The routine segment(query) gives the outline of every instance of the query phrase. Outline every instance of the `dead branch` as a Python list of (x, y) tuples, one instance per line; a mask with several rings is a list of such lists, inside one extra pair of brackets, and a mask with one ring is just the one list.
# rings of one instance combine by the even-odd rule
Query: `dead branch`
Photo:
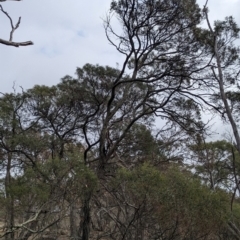
[(23, 46), (33, 45), (33, 42), (32, 41), (22, 42), (12, 42), (1, 39), (0, 40), (0, 44), (9, 45), (7, 46), (12, 46), (16, 47)]
[[(14, 27), (14, 25), (12, 19), (8, 13), (3, 9), (2, 5), (0, 5), (0, 9), (3, 14), (9, 19), (11, 27), (10, 35), (9, 40), (0, 39), (0, 44), (9, 45), (7, 46), (12, 46), (16, 47), (23, 46), (33, 45), (33, 43), (32, 41), (20, 42), (13, 42), (13, 35), (15, 30), (19, 28), (21, 22), (21, 18), (20, 16), (17, 22)], [(0, 2), (3, 2), (7, 0), (5, 0), (0, 0)], [(15, 1), (21, 1), (19, 0), (12, 0)]]
[(20, 0), (0, 0), (0, 2), (11, 1), (22, 1)]

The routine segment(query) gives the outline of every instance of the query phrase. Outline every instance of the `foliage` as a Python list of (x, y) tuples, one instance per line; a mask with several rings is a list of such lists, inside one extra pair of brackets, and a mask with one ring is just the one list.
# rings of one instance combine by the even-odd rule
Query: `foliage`
[[(146, 163), (139, 167), (131, 171), (124, 169), (120, 169), (114, 182), (114, 187), (115, 191), (123, 188), (128, 200), (126, 207), (133, 205), (136, 209), (142, 209), (137, 217), (141, 219), (141, 230), (148, 232), (148, 239), (155, 239), (155, 237), (166, 239), (190, 239), (193, 237), (206, 237), (212, 234), (217, 234), (223, 226), (225, 226), (230, 214), (228, 203), (229, 200), (227, 194), (221, 191), (212, 192), (206, 187), (201, 184), (199, 180), (195, 178), (188, 172), (181, 172), (175, 167), (171, 167), (164, 172)], [(140, 219), (133, 219), (131, 223), (133, 227), (128, 229), (128, 238), (134, 237), (134, 223)]]

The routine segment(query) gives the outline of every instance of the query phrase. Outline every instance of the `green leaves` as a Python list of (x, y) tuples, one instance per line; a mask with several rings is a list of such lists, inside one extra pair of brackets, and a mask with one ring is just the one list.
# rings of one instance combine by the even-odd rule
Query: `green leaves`
[[(228, 195), (221, 191), (212, 192), (190, 173), (181, 171), (174, 167), (170, 167), (166, 170), (162, 171), (148, 164), (144, 164), (131, 171), (124, 169), (119, 170), (118, 174), (113, 186), (115, 192), (122, 188), (128, 197), (127, 205), (133, 205), (137, 208), (144, 208), (148, 213), (147, 219), (148, 223), (152, 221), (160, 227), (159, 234), (166, 232), (165, 237), (170, 236), (172, 233), (174, 237), (179, 236), (181, 238), (193, 236), (200, 236), (204, 234), (216, 234), (221, 228), (225, 226), (230, 213)], [(138, 217), (143, 219), (147, 218), (144, 214)], [(158, 231), (153, 227), (152, 231)]]

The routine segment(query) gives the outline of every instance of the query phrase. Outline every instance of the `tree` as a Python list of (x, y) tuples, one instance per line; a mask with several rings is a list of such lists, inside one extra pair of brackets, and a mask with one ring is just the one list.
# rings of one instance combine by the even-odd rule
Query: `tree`
[[(231, 211), (228, 208), (228, 199), (227, 195), (220, 191), (213, 193), (206, 187), (201, 184), (199, 180), (195, 178), (188, 172), (181, 172), (175, 167), (171, 166), (163, 171), (146, 163), (131, 170), (123, 168), (119, 169), (116, 177), (107, 187), (113, 200), (107, 199), (113, 203), (111, 206), (103, 206), (101, 211), (104, 230), (100, 236), (104, 238), (107, 234), (112, 239), (194, 239), (192, 238), (207, 239), (211, 236), (217, 236), (220, 230), (227, 225), (226, 220)], [(113, 226), (109, 225), (111, 221)]]
[[(208, 26), (207, 34), (204, 43), (209, 52), (213, 54), (213, 58), (211, 60), (210, 68), (206, 75), (206, 79), (213, 83), (212, 94), (211, 98), (217, 108), (222, 111), (222, 118), (230, 123), (233, 133), (234, 139), (233, 143), (239, 154), (240, 152), (240, 137), (238, 128), (238, 124), (239, 90), (240, 70), (239, 72), (240, 60), (240, 48), (234, 42), (239, 38), (240, 29), (232, 17), (226, 17), (224, 21), (215, 21), (214, 26), (211, 26), (208, 16), (207, 0), (203, 10)], [(233, 165), (235, 173), (235, 189), (239, 189), (239, 183), (236, 175), (237, 169)], [(234, 149), (232, 150), (233, 164), (235, 161)], [(240, 232), (238, 232), (238, 233), (240, 237)]]
[[(21, 21), (21, 17), (20, 16), (16, 24), (14, 25), (13, 21), (9, 14), (4, 10), (1, 4), (0, 5), (0, 11), (9, 19), (11, 27), (10, 35), (9, 40), (5, 40), (0, 38), (0, 44), (4, 44), (5, 45), (17, 47), (22, 46), (26, 46), (33, 45), (33, 43), (32, 41), (20, 42), (15, 42), (13, 41), (13, 37), (14, 31), (18, 29), (20, 25)], [(8, 0), (0, 0), (0, 2), (4, 2)], [(13, 0), (16, 1), (22, 1), (20, 0)]]
[(17, 167), (14, 167), (21, 161), (19, 157), (15, 152), (17, 144), (16, 140), (19, 133), (20, 134), (21, 130), (19, 127), (18, 122), (20, 119), (21, 112), (24, 99), (20, 94), (5, 94), (0, 100), (0, 120), (1, 118), (0, 140), (2, 160), (2, 169), (5, 175), (4, 182), (4, 186), (7, 205), (6, 203), (6, 227), (9, 231), (9, 235), (6, 235), (6, 239), (14, 239), (14, 232), (12, 232), (12, 228), (14, 227), (15, 223), (14, 224), (15, 218), (14, 198), (11, 191), (11, 187), (13, 180), (13, 175)]
[(119, 164), (122, 164), (127, 167), (134, 167), (146, 161), (157, 162), (165, 159), (159, 159), (161, 154), (160, 153), (160, 147), (161, 143), (156, 140), (152, 134), (151, 129), (151, 128), (146, 126), (145, 124), (141, 124), (135, 123), (126, 135), (126, 136), (120, 144), (116, 152)]
[(207, 185), (213, 190), (220, 188), (228, 190), (230, 192), (234, 191), (233, 187), (235, 184), (235, 178), (239, 178), (235, 174), (238, 172), (237, 167), (239, 160), (239, 156), (236, 151), (236, 157), (235, 162), (233, 162), (232, 151), (234, 148), (232, 144), (224, 140), (220, 141), (199, 143), (195, 145), (190, 145), (190, 148), (193, 153), (190, 158), (196, 158), (195, 168), (195, 174), (199, 176), (204, 182)]
[[(0, 138), (0, 145), (2, 157), (1, 163), (2, 171), (5, 175), (4, 180), (3, 178), (5, 192), (4, 197), (5, 204), (4, 209), (6, 213), (5, 221), (6, 221), (5, 229), (6, 229), (5, 239), (15, 239), (15, 229), (21, 229), (21, 227), (15, 227), (18, 225), (17, 220), (19, 210), (17, 210), (16, 203), (17, 199), (13, 189), (16, 184), (16, 178), (22, 175), (25, 171), (27, 166), (31, 165), (33, 168), (36, 167), (35, 154), (36, 149), (35, 140), (38, 141), (36, 134), (34, 134), (33, 127), (30, 120), (26, 118), (24, 106), (26, 99), (26, 95), (13, 93), (14, 94), (5, 94), (0, 100), (0, 117), (1, 121)], [(31, 210), (32, 204), (29, 200), (28, 206)], [(30, 144), (29, 138), (31, 138), (31, 142)], [(25, 220), (28, 221), (29, 217)]]
[[(80, 223), (71, 226), (70, 232), (72, 237), (76, 237), (75, 232), (79, 238), (84, 232), (81, 228), (89, 229), (89, 219), (85, 220), (89, 210), (84, 208), (89, 205), (89, 199), (96, 186), (96, 178), (94, 173), (84, 164), (83, 157), (83, 149), (81, 144), (75, 139), (76, 131), (79, 130), (79, 124), (76, 124), (76, 120), (80, 117), (75, 108), (72, 112), (72, 105), (65, 99), (66, 95), (58, 91), (56, 87), (43, 87), (37, 86), (25, 93), (13, 94), (5, 94), (0, 100), (0, 119), (1, 125), (0, 130), (1, 174), (5, 174), (2, 180), (3, 184), (3, 195), (1, 195), (2, 209), (6, 216), (4, 230), (2, 236), (6, 239), (26, 239), (46, 233), (49, 229), (56, 234), (56, 224), (63, 226), (63, 221), (67, 222), (66, 217), (67, 215), (71, 224), (75, 222), (77, 217)], [(83, 210), (77, 216), (73, 214), (74, 206)]]
[[(190, 135), (194, 135), (203, 131), (205, 126), (201, 121), (201, 108), (209, 107), (219, 111), (217, 107), (209, 101), (206, 100), (206, 93), (200, 95), (198, 90), (204, 86), (209, 87), (204, 78), (204, 71), (207, 70), (210, 62), (205, 59), (209, 56), (209, 51), (199, 39), (199, 33), (201, 30), (198, 26), (202, 19), (201, 11), (195, 1), (144, 1), (140, 0), (136, 1), (123, 0), (121, 1), (112, 1), (111, 8), (111, 13), (105, 22), (105, 29), (109, 42), (116, 48), (118, 52), (124, 56), (125, 60), (112, 87), (109, 104), (112, 104), (118, 86), (131, 82), (133, 86), (141, 83), (146, 90), (143, 96), (146, 101), (144, 109), (148, 108), (151, 114), (168, 122), (169, 126), (175, 124), (175, 128)], [(122, 31), (116, 31), (111, 24), (111, 18), (116, 17), (122, 27)]]
[[(208, 51), (212, 53), (214, 57), (210, 66), (210, 71), (206, 77), (208, 77), (209, 81), (214, 80), (215, 86), (212, 99), (214, 100), (218, 108), (222, 109), (222, 116), (225, 117), (225, 113), (228, 120), (231, 125), (233, 132), (235, 140), (236, 147), (240, 153), (240, 140), (239, 133), (237, 127), (238, 116), (235, 115), (237, 104), (238, 106), (238, 84), (240, 72), (239, 69), (240, 60), (239, 55), (240, 48), (233, 43), (239, 38), (240, 29), (232, 17), (228, 17), (223, 21), (216, 21), (214, 24), (214, 29), (211, 25), (208, 18), (207, 1), (204, 10), (205, 15), (208, 26), (208, 37), (205, 41), (206, 47)], [(234, 90), (232, 91), (226, 90), (230, 87)]]

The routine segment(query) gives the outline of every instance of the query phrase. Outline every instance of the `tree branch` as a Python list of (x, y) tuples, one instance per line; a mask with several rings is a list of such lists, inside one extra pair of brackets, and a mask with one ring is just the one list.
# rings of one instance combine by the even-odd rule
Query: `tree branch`
[(34, 43), (32, 41), (20, 42), (13, 42), (2, 39), (0, 39), (0, 44), (9, 45), (7, 46), (12, 46), (16, 47), (23, 46), (33, 45)]
[(39, 233), (44, 231), (48, 228), (57, 223), (60, 219), (61, 218), (59, 218), (48, 225), (40, 229), (36, 230), (31, 229), (28, 227), (26, 225), (35, 221), (37, 221), (38, 218), (40, 214), (44, 214), (44, 210), (43, 212), (41, 208), (31, 219), (29, 219), (26, 221), (20, 224), (15, 225), (12, 229), (7, 231), (1, 235), (0, 234), (0, 238), (2, 238), (7, 235), (18, 230), (19, 229), (25, 229), (30, 232), (33, 233)]
[[(32, 41), (20, 42), (15, 42), (11, 41), (13, 40), (13, 34), (15, 30), (19, 28), (21, 22), (21, 18), (20, 16), (15, 26), (14, 25), (12, 19), (8, 13), (3, 9), (2, 5), (0, 5), (0, 8), (1, 12), (5, 14), (9, 20), (10, 21), (11, 29), (9, 40), (0, 39), (0, 44), (9, 45), (7, 46), (12, 46), (16, 47), (23, 46), (33, 45), (33, 43)], [(0, 2), (7, 1), (5, 0), (0, 0)], [(15, 1), (21, 1), (19, 0), (12, 0)]]
[(0, 2), (11, 1), (22, 1), (20, 0), (0, 0)]

